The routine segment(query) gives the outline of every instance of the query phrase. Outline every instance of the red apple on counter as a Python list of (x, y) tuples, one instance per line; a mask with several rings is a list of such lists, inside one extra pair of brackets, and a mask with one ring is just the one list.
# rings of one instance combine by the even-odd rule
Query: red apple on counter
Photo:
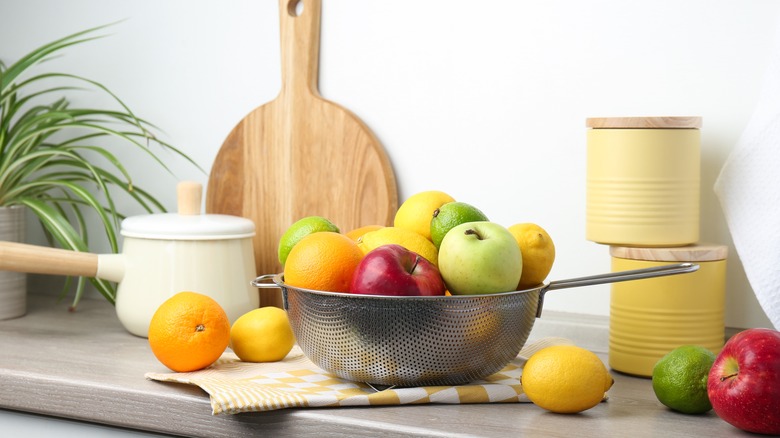
[(708, 377), (708, 395), (714, 411), (725, 421), (738, 428), (750, 432), (773, 435), (780, 435), (780, 332), (774, 330), (757, 328), (745, 330), (731, 337), (715, 360)]
[(357, 268), (352, 280), (350, 292), (358, 294), (401, 296), (432, 296), (445, 294), (445, 285), (437, 267), (421, 256), (397, 244), (389, 244), (378, 247), (367, 253)]

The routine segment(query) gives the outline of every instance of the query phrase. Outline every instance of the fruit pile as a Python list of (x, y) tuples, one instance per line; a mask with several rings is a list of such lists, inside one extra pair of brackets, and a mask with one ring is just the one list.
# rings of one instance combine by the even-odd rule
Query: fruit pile
[(518, 223), (508, 227), (492, 221), (478, 208), (468, 203), (458, 201), (442, 191), (423, 191), (410, 196), (397, 210), (392, 226), (368, 225), (344, 233), (326, 218), (318, 216), (304, 217), (292, 224), (281, 237), (278, 248), (278, 258), (284, 269), (285, 283), (290, 286), (331, 292), (399, 296), (419, 296), (485, 294), (519, 290), (536, 286), (544, 281), (552, 268), (555, 256), (554, 242), (543, 228), (533, 223)]
[(184, 291), (176, 294), (161, 304), (152, 317), (149, 329), (148, 342), (155, 357), (164, 365), (176, 372), (190, 372), (205, 368), (213, 364), (229, 346), (240, 360), (247, 362), (272, 362), (281, 360), (292, 350), (295, 340), (286, 311), (276, 307), (264, 307), (252, 310), (241, 316), (231, 325), (226, 313), (219, 303), (209, 296), (196, 292)]
[(690, 414), (700, 414), (713, 410), (722, 419), (738, 428), (749, 432), (772, 435), (780, 435), (780, 359), (780, 332), (768, 329), (755, 328), (742, 331), (731, 337), (717, 356), (712, 352), (700, 346), (686, 345), (674, 349), (659, 360), (653, 370), (652, 381), (653, 389), (659, 401), (674, 411)]

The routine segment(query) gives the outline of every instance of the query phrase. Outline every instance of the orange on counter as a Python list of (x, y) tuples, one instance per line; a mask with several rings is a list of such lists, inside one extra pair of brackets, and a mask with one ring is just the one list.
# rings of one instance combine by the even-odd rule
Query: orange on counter
[(153, 353), (161, 363), (176, 372), (187, 372), (202, 369), (214, 363), (226, 349), (230, 340), (230, 322), (223, 308), (213, 298), (199, 293), (186, 291), (176, 294), (161, 304), (152, 317), (148, 333), (148, 341)]

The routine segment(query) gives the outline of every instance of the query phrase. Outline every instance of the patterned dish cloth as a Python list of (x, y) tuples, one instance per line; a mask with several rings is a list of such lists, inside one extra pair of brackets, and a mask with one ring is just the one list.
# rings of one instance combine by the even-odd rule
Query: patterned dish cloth
[(367, 384), (342, 379), (319, 368), (306, 357), (297, 344), (283, 361), (268, 363), (241, 362), (235, 354), (226, 352), (212, 365), (202, 370), (184, 373), (146, 373), (145, 377), (151, 380), (196, 385), (208, 393), (214, 415), (275, 410), (289, 408), (392, 405), (436, 403), (448, 404), (529, 402), (521, 387), (520, 378), (523, 366), (529, 356), (547, 346), (573, 343), (563, 338), (547, 337), (525, 346), (516, 358), (500, 371), (482, 380), (463, 385), (392, 388), (379, 390)]

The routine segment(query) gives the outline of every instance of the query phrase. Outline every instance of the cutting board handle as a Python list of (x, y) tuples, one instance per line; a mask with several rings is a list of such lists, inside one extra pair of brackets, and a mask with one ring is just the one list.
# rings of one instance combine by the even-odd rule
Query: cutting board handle
[(281, 47), (282, 86), (281, 95), (290, 97), (297, 96), (313, 95), (319, 97), (318, 84), (319, 43), (320, 35), (321, 9), (321, 0), (279, 0)]

